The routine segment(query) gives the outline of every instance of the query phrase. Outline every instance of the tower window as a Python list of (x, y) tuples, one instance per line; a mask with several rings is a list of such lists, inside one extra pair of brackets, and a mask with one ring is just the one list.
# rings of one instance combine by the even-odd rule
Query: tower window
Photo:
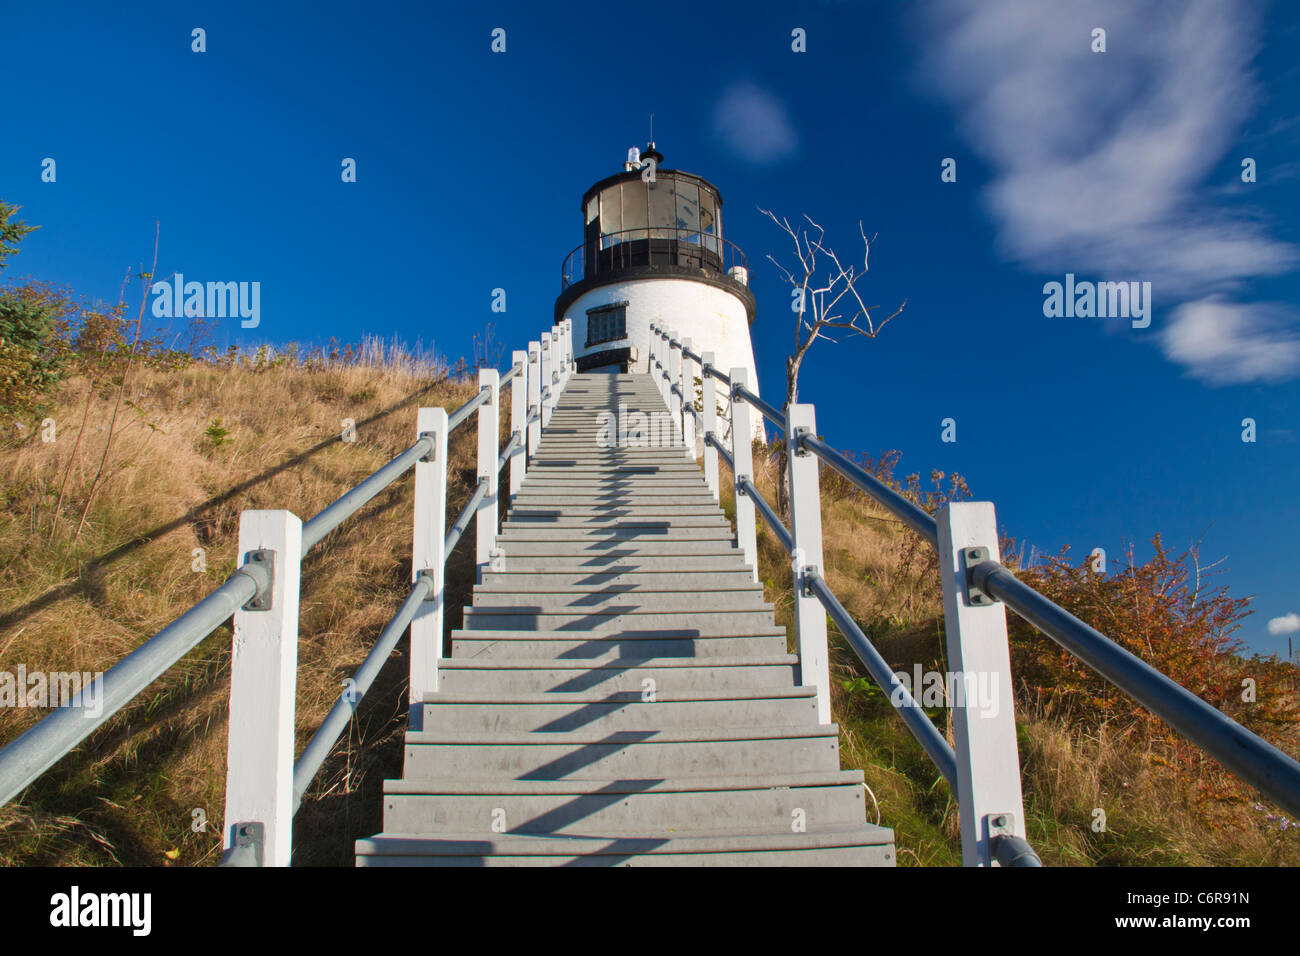
[(618, 302), (587, 310), (587, 347), (598, 344), (626, 338), (626, 313), (627, 301)]

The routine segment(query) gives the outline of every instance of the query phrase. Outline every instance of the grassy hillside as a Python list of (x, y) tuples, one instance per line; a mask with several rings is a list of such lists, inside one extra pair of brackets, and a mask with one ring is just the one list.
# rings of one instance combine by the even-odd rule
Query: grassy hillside
[[(1065, 658), (1065, 654), (1009, 611), (1017, 721), (1029, 839), (1047, 865), (1133, 865), (1244, 866), (1300, 864), (1300, 827), (1143, 711)], [(825, 573), (832, 589), (894, 670), (947, 671), (938, 566), (932, 549), (880, 507), (824, 469), (822, 478)], [(1091, 601), (1098, 582), (1083, 573), (1083, 585), (1060, 588), (1059, 575), (1034, 573), (1034, 583), (1069, 610), (1116, 638), (1140, 631), (1129, 647), (1292, 755), (1300, 752), (1300, 715), (1296, 706), (1297, 669), (1280, 662), (1240, 656), (1230, 638), (1211, 629), (1230, 630), (1245, 603), (1204, 589), (1160, 618), (1150, 614), (1129, 622), (1121, 613), (1099, 620)], [(870, 793), (868, 812), (896, 831), (899, 865), (961, 865), (957, 805), (944, 780), (831, 624), (833, 713), (841, 728), (841, 764), (863, 770)], [(759, 520), (760, 577), (794, 648), (790, 563), (779, 543)], [(1107, 585), (1136, 590), (1119, 598), (1135, 605), (1176, 592), (1182, 568), (1155, 558), (1125, 579), (1112, 573)], [(936, 474), (933, 488), (924, 492), (915, 475), (894, 485), (932, 513), (946, 499), (969, 495), (961, 477)], [(757, 483), (768, 502), (777, 502), (778, 456), (755, 447)], [(1244, 675), (1258, 681), (1258, 702), (1243, 705), (1238, 692)], [(891, 481), (896, 455), (866, 465), (884, 480)], [(952, 740), (949, 710), (926, 709)], [(1084, 706), (1067, 693), (1073, 680), (1086, 697)], [(1043, 694), (1047, 679), (1062, 685), (1061, 693)], [(1200, 664), (1177, 670), (1196, 651)]]
[[(56, 423), (55, 442), (42, 442), (38, 420), (0, 433), (0, 669), (103, 671), (210, 591), (234, 570), (239, 511), (248, 508), (288, 508), (305, 520), (414, 441), (416, 405), (458, 406), (474, 394), (473, 386), (372, 350), (360, 359), (306, 364), (258, 357), (135, 369), (98, 488), (78, 531), (115, 406), (116, 386), (90, 387), (83, 374), (62, 382), (42, 416)], [(231, 629), (225, 625), (0, 815), (0, 864), (206, 864), (220, 857)], [(297, 703), (298, 747), (302, 748), (407, 592), (410, 570), (411, 490), (409, 477), (379, 496), (304, 560)], [(404, 643), (361, 708), (346, 746), (333, 755), (298, 815), (295, 862), (351, 864), (351, 839), (379, 830), (381, 780), (400, 766), (407, 666)], [(452, 508), (468, 498), (474, 470), (472, 429), (459, 429), (452, 442)], [(36, 720), (39, 711), (0, 709), (0, 741), (8, 741)], [(468, 564), (463, 550), (453, 559), (451, 609), (465, 603)], [(355, 421), (356, 441), (341, 441), (345, 418)], [(212, 821), (203, 833), (194, 831), (195, 809)], [(195, 548), (206, 549), (206, 569), (196, 571)]]
[[(104, 670), (204, 595), (233, 570), (239, 510), (286, 507), (307, 518), (412, 442), (417, 405), (458, 406), (474, 393), (465, 380), (374, 351), (353, 360), (300, 362), (251, 357), (143, 365), (132, 372), (100, 479), (95, 481), (116, 402), (116, 386), (90, 383), (84, 372), (62, 381), (39, 416), (0, 433), (0, 669)], [(0, 864), (212, 864), (220, 854), (230, 633), (225, 626), (14, 803), (0, 810)], [(1255, 798), (1119, 710), (1098, 721), (1016, 688), (1030, 838), (1048, 864), (1300, 864), (1300, 827), (1284, 827), (1275, 809), (1255, 810)], [(404, 596), (409, 580), (411, 495), (409, 478), (379, 497), (304, 561), (297, 707), (298, 748), (303, 746)], [(880, 509), (829, 478), (824, 479), (825, 570), (831, 586), (893, 666), (945, 670), (937, 567), (928, 548)], [(956, 807), (946, 785), (840, 640), (833, 654), (834, 702), (844, 766), (863, 768), (870, 791), (869, 817), (895, 828), (902, 865), (959, 864)], [(400, 769), (407, 663), (403, 641), (296, 818), (295, 863), (350, 865), (352, 839), (380, 830), (380, 782)], [(790, 568), (772, 535), (760, 539), (760, 572), (783, 625), (790, 626)], [(473, 482), (473, 429), (462, 429), (452, 442), (452, 510), (465, 501)], [(457, 626), (471, 576), (467, 552), (461, 549), (451, 562), (448, 627)], [(1036, 676), (1044, 638), (1017, 631), (1015, 661)], [(1277, 704), (1271, 737), (1297, 752), (1295, 712)], [(38, 717), (35, 711), (0, 709), (0, 742), (9, 741)], [(776, 460), (757, 455), (758, 482), (769, 501), (776, 501)], [(910, 494), (931, 509), (943, 498), (911, 482)], [(55, 421), (55, 441), (42, 441), (41, 418)], [(356, 442), (341, 441), (345, 418), (356, 422)], [(1107, 814), (1105, 832), (1091, 829), (1098, 806)], [(197, 809), (211, 822), (202, 833), (192, 827)], [(207, 568), (195, 571), (195, 548), (205, 549)], [(949, 479), (944, 494), (961, 494), (964, 486)], [(945, 728), (948, 712), (936, 707), (930, 714)]]

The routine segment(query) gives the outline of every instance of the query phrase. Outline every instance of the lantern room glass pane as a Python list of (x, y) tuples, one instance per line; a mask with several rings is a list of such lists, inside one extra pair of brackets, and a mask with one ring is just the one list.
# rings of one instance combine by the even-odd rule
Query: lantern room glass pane
[(625, 183), (622, 192), (622, 236), (618, 237), (620, 242), (646, 238), (643, 231), (647, 226), (647, 185), (638, 179)]
[(619, 184), (615, 185), (602, 191), (600, 195), (600, 221), (602, 238), (600, 247), (605, 248), (617, 242), (622, 241), (625, 237), (617, 235), (622, 229), (622, 210)]
[(675, 189), (676, 203), (676, 226), (679, 231), (679, 238), (692, 243), (699, 243), (700, 215), (699, 189), (695, 183), (678, 182)]
[(589, 225), (597, 218), (598, 212), (598, 197), (593, 196), (587, 203), (586, 214), (586, 221)]
[(672, 180), (661, 179), (648, 183), (649, 203), (649, 225), (651, 238), (673, 238), (676, 233), (675, 227), (676, 221), (675, 199)]
[(717, 253), (719, 245), (718, 238), (717, 203), (715, 195), (709, 189), (700, 189), (699, 221), (702, 234), (702, 243), (707, 250)]

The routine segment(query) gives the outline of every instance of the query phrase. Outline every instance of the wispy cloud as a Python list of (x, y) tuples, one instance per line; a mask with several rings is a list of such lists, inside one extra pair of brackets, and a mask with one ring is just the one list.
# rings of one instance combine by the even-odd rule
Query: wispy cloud
[(734, 84), (725, 90), (716, 104), (713, 117), (715, 134), (741, 159), (757, 164), (769, 164), (791, 157), (798, 150), (799, 138), (784, 104), (772, 94), (756, 84), (746, 82)]
[[(933, 38), (923, 80), (957, 107), (962, 135), (994, 171), (983, 198), (998, 228), (998, 246), (1007, 258), (1039, 271), (1094, 273), (1102, 278), (1151, 280), (1157, 305), (1181, 304), (1161, 341), (1165, 354), (1207, 382), (1274, 381), (1300, 374), (1289, 316), (1276, 308), (1238, 302), (1249, 279), (1286, 273), (1300, 260), (1297, 249), (1270, 236), (1266, 223), (1245, 209), (1217, 205), (1206, 175), (1225, 157), (1257, 93), (1250, 67), (1257, 43), (1258, 20), (1255, 5), (1204, 0), (1168, 4), (1107, 0), (1081, 5), (1019, 0), (988, 0), (977, 5), (936, 0), (926, 8), (925, 25)], [(1091, 32), (1096, 26), (1107, 30), (1107, 53), (1090, 52)], [(1227, 329), (1209, 330), (1208, 321), (1225, 321)], [(1281, 354), (1270, 358), (1259, 353), (1282, 345)]]
[(1277, 618), (1269, 619), (1267, 627), (1270, 635), (1285, 635), (1300, 632), (1300, 614), (1293, 612)]
[(1212, 385), (1285, 381), (1300, 373), (1300, 335), (1296, 331), (1296, 314), (1288, 308), (1280, 305), (1228, 303), (1212, 297), (1181, 305), (1173, 311), (1168, 326), (1160, 335), (1160, 347), (1167, 357), (1185, 366), (1190, 374)]

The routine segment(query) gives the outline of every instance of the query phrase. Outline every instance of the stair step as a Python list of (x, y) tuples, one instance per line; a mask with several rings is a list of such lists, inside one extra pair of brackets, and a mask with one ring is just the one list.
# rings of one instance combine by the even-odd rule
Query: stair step
[(404, 770), (405, 780), (462, 775), (494, 777), (604, 781), (613, 778), (706, 775), (733, 775), (828, 771), (839, 769), (838, 728), (814, 725), (802, 727), (730, 729), (722, 728), (657, 730), (616, 732), (602, 736), (579, 731), (554, 734), (455, 734), (443, 730), (407, 731)]
[(762, 587), (754, 582), (748, 570), (730, 570), (696, 571), (689, 575), (672, 572), (649, 571), (597, 572), (593, 573), (556, 571), (540, 572), (513, 572), (508, 570), (484, 573), (483, 584), (475, 588), (475, 594), (487, 590), (520, 594), (596, 591), (615, 587), (635, 594), (644, 591), (676, 591), (689, 594), (707, 591), (753, 590), (761, 595)]
[(413, 834), (386, 833), (356, 842), (357, 866), (561, 866), (894, 866), (893, 831), (864, 824), (830, 831), (810, 830), (804, 833), (744, 835), (698, 835), (664, 838), (616, 838), (478, 833), (432, 837)]
[(599, 691), (606, 694), (619, 691), (648, 692), (677, 692), (711, 689), (765, 688), (775, 686), (794, 687), (796, 659), (791, 655), (774, 655), (763, 660), (748, 659), (741, 664), (711, 657), (705, 666), (689, 659), (659, 658), (649, 662), (624, 662), (614, 665), (591, 666), (585, 662), (556, 660), (509, 660), (493, 661), (451, 658), (440, 661), (438, 689), (455, 693), (489, 694), (499, 699), (517, 693)]
[(772, 606), (764, 603), (762, 588), (751, 583), (747, 587), (703, 592), (692, 592), (687, 590), (659, 591), (642, 588), (634, 590), (617, 586), (566, 592), (523, 592), (479, 586), (474, 589), (473, 605), (474, 609), (509, 608), (557, 611), (617, 613), (619, 609), (643, 613), (653, 609), (668, 612), (699, 610), (721, 611), (732, 610), (768, 611)]
[(385, 782), (384, 831), (427, 834), (458, 833), (561, 834), (668, 838), (700, 832), (789, 834), (796, 820), (806, 827), (833, 829), (862, 824), (866, 797), (860, 781), (837, 772), (765, 776), (761, 782), (745, 777), (709, 778), (703, 787), (688, 777), (672, 779), (619, 780), (589, 792), (568, 781), (503, 781), (508, 785), (496, 788), (491, 780), (405, 780)]
[(513, 658), (535, 659), (554, 658), (609, 664), (625, 660), (641, 660), (665, 658), (687, 658), (742, 657), (749, 655), (764, 657), (785, 651), (786, 637), (756, 637), (744, 636), (666, 639), (613, 637), (594, 640), (535, 639), (534, 632), (522, 631), (519, 638), (499, 638), (462, 637), (453, 640), (453, 655), (458, 658), (492, 659)]
[(705, 725), (723, 728), (758, 726), (801, 726), (816, 723), (816, 701), (811, 688), (788, 687), (780, 697), (781, 690), (756, 690), (753, 697), (737, 697), (735, 691), (716, 692), (713, 699), (689, 699), (705, 695), (687, 693), (684, 699), (676, 699), (666, 692), (647, 702), (639, 694), (605, 695), (598, 693), (516, 695), (500, 701), (461, 700), (448, 693), (436, 693), (423, 704), (423, 728), (442, 726), (456, 730), (524, 733), (535, 732), (559, 732), (582, 729), (602, 733), (632, 730), (660, 729), (664, 730)]
[(698, 636), (747, 635), (772, 626), (773, 613), (770, 605), (759, 604), (756, 608), (714, 611), (641, 609), (631, 602), (617, 608), (599, 608), (586, 612), (563, 609), (536, 609), (520, 607), (469, 607), (463, 612), (466, 630), (492, 629), (511, 630), (568, 630), (579, 636), (589, 633), (617, 631), (672, 631), (683, 637)]

